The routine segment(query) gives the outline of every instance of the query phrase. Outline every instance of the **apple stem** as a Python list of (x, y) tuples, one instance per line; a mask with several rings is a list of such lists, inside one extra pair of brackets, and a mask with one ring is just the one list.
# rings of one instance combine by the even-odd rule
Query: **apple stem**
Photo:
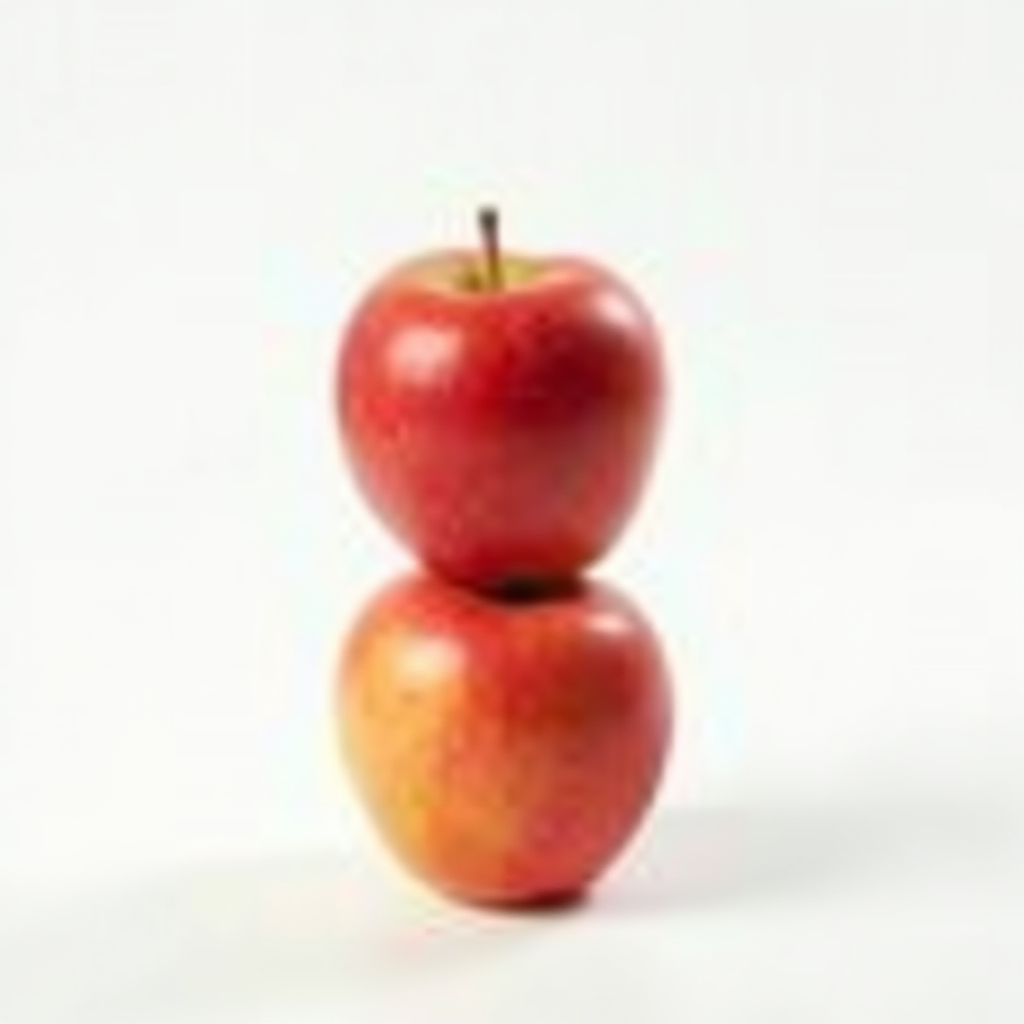
[(500, 239), (500, 218), (498, 208), (488, 205), (480, 208), (478, 212), (478, 224), (482, 243), (483, 257), (483, 282), (486, 290), (494, 292), (502, 290), (504, 283), (503, 278)]

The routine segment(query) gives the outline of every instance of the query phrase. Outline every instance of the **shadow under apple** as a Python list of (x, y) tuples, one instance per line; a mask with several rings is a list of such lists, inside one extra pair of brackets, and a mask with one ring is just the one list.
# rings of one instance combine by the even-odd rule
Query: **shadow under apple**
[(1006, 850), (1006, 821), (990, 806), (917, 802), (878, 805), (693, 807), (656, 813), (621, 863), (594, 896), (555, 913), (485, 913), (446, 902), (412, 885), (388, 884), (379, 866), (331, 853), (301, 854), (199, 867), (92, 897), (22, 932), (0, 931), (0, 1020), (70, 1024), (250, 1019), (278, 1011), (281, 1019), (296, 1019), (295, 1006), (329, 1007), (355, 1019), (407, 1008), (410, 1000), (463, 971), (504, 957), (561, 927), (614, 928), (626, 918), (758, 911), (768, 903), (831, 898), (848, 887), (892, 880), (949, 857), (982, 872), (992, 856)]

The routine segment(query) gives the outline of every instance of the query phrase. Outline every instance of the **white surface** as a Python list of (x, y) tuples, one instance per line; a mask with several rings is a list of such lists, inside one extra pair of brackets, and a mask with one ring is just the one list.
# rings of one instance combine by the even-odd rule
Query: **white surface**
[[(649, 2), (17, 3), (0, 5), (0, 1013), (2, 1021), (286, 1021), (559, 1024), (640, 1021), (1012, 1024), (1024, 1020), (1024, 638), (1024, 315), (1020, 298), (1024, 256), (1024, 8), (1014, 3), (661, 3)], [(404, 885), (367, 834), (330, 749), (328, 678), (337, 637), (365, 595), (405, 561), (362, 508), (336, 456), (327, 393), (336, 327), (360, 286), (393, 256), (469, 232), (471, 207), (483, 197), (504, 203), (508, 236), (526, 247), (576, 248), (606, 257), (641, 284), (667, 330), (677, 391), (672, 428), (648, 506), (603, 572), (624, 581), (658, 621), (675, 660), (684, 727), (660, 812), (598, 898), (573, 914), (501, 920), (448, 908)]]

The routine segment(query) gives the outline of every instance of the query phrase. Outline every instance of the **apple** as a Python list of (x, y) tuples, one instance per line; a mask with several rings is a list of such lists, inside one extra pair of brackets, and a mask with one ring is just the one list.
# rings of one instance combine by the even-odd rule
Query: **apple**
[(423, 573), (404, 576), (374, 597), (356, 621), (339, 658), (336, 693), (340, 744), (365, 805), (390, 846), (413, 873), (448, 895), (473, 903), (504, 906), (545, 904), (582, 894), (610, 863), (640, 823), (656, 789), (670, 741), (672, 714), (666, 667), (654, 633), (628, 598), (606, 585), (577, 579), (554, 587), (495, 597)]
[(359, 302), (341, 338), (335, 378), (336, 411), (343, 445), (370, 505), (427, 566), (456, 582), (491, 590), (572, 576), (596, 561), (618, 537), (640, 497), (655, 447), (664, 396), (662, 359), (656, 327), (635, 293), (611, 271), (585, 258), (536, 256), (500, 252), (496, 212), (481, 211), (482, 250), (443, 250), (413, 258), (388, 271)]

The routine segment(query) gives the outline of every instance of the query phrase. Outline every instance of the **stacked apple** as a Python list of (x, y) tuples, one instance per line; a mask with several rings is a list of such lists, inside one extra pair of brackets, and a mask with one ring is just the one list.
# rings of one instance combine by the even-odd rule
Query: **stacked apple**
[(363, 297), (343, 333), (334, 386), (340, 435), (357, 480), (378, 515), (425, 566), (391, 584), (369, 602), (344, 644), (336, 681), (339, 736), (359, 792), (389, 845), (415, 874), (455, 898), (492, 905), (526, 905), (565, 899), (583, 892), (620, 851), (650, 805), (669, 747), (672, 717), (667, 669), (656, 637), (636, 607), (622, 593), (581, 575), (613, 544), (639, 499), (656, 444), (664, 398), (663, 368), (657, 330), (635, 294), (617, 276), (592, 261), (570, 257), (543, 258), (500, 251), (496, 211), (480, 211), (481, 246), (427, 253), (392, 269)]

